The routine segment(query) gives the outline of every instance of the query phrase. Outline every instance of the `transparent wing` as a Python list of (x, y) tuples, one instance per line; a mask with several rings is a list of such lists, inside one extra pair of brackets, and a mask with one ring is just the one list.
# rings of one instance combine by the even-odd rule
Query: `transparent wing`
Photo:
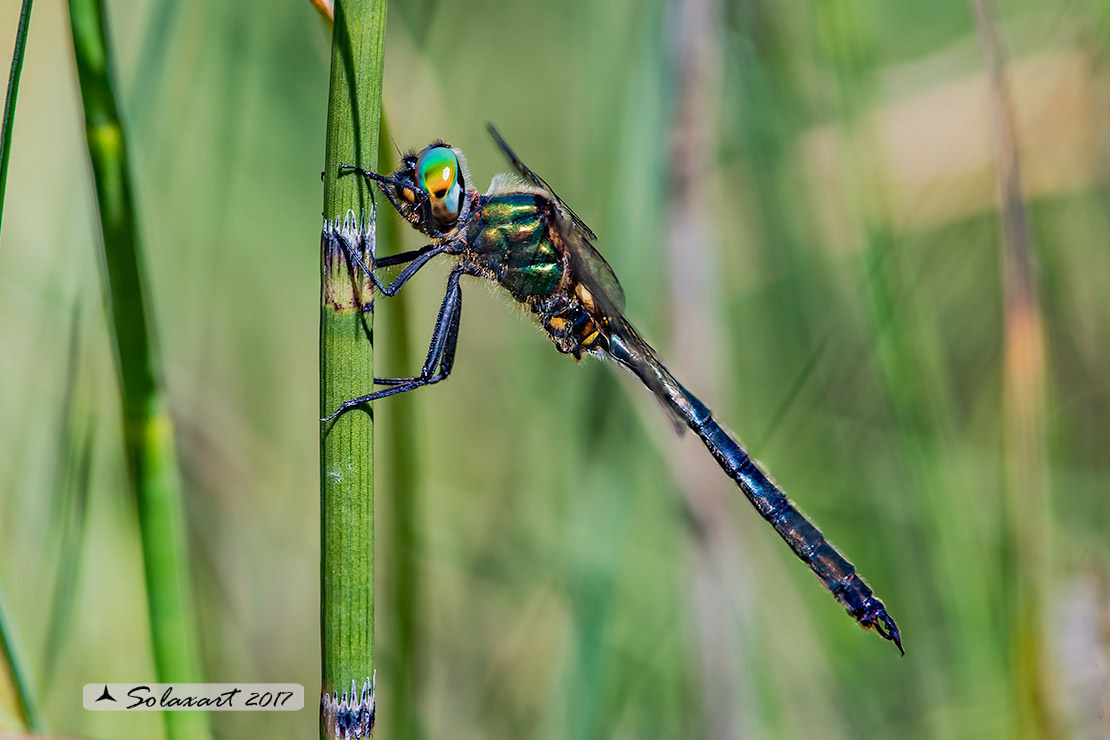
[(589, 290), (598, 306), (615, 326), (622, 315), (625, 305), (624, 291), (611, 267), (601, 254), (597, 251), (587, 237), (567, 214), (559, 213), (557, 226), (576, 278)]
[(598, 237), (555, 192), (547, 182), (523, 163), (492, 124), (487, 122), (487, 129), (491, 136), (513, 166), (523, 177), (537, 186), (549, 192), (569, 215), (573, 221), (584, 233), (589, 240), (594, 240)]
[(490, 135), (517, 172), (528, 181), (549, 193), (559, 208), (559, 231), (574, 268), (575, 275), (591, 293), (605, 315), (614, 320), (613, 325), (617, 325), (625, 304), (624, 292), (611, 267), (593, 245), (596, 235), (568, 205), (560, 198), (546, 181), (523, 163), (492, 124), (486, 124)]
[(596, 235), (556, 193), (547, 182), (524, 164), (492, 124), (487, 124), (489, 133), (518, 173), (529, 182), (547, 192), (558, 205), (558, 231), (570, 260), (576, 279), (589, 290), (594, 300), (595, 313), (605, 320), (604, 330), (609, 340), (606, 354), (637, 376), (651, 391), (669, 416), (677, 433), (682, 434), (685, 430), (687, 414), (691, 413), (688, 394), (670, 373), (654, 351), (623, 316), (625, 298), (623, 290), (610, 265), (593, 245)]
[(620, 318), (618, 324), (610, 327), (607, 354), (620, 365), (639, 378), (652, 393), (669, 417), (675, 432), (681, 436), (690, 420), (699, 418), (700, 412), (694, 405), (700, 405), (673, 376), (662, 362), (654, 350), (625, 319)]
[(606, 354), (637, 376), (652, 392), (670, 418), (676, 433), (680, 435), (685, 431), (685, 407), (687, 394), (663, 364), (654, 350), (638, 333), (623, 315), (625, 295), (610, 266), (589, 242), (569, 217), (560, 217), (559, 230), (579, 282), (588, 288), (594, 300), (594, 314), (604, 319), (603, 330), (608, 339)]

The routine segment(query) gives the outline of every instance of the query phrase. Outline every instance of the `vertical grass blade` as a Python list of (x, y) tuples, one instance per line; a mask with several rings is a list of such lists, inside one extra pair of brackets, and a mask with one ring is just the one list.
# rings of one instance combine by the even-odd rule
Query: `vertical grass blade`
[(1009, 576), (1009, 622), (1015, 706), (1019, 707), (1019, 732), (1022, 737), (1052, 737), (1062, 735), (1063, 726), (1051, 688), (1056, 684), (1044, 639), (1048, 573), (1048, 533), (1050, 525), (1045, 438), (1045, 337), (1033, 265), (1035, 255), (1024, 199), (1018, 143), (995, 7), (991, 0), (972, 0), (988, 78), (990, 114), (994, 130), (998, 181), (1001, 197), (1003, 296), (1003, 417), (1007, 554)]
[[(0, 588), (0, 658), (3, 662), (0, 668), (12, 684), (19, 717), (28, 729), (41, 730), (31, 692), (31, 685), (13, 625), (2, 590)], [(0, 124), (0, 226), (2, 221), (10, 154), (10, 149), (19, 84), (25, 52), (32, 0), (23, 0), (19, 18), (4, 107), (3, 120)]]
[[(367, 393), (373, 384), (373, 295), (370, 282), (353, 264), (336, 237), (342, 230), (367, 264), (374, 234), (371, 201), (360, 176), (339, 176), (339, 164), (355, 164), (368, 169), (377, 169), (386, 0), (350, 0), (335, 3), (325, 165), (324, 214), (327, 220), (321, 237), (320, 416), (331, 414), (344, 400)], [(322, 662), (321, 738), (369, 736), (374, 726), (374, 587), (373, 410), (355, 409), (321, 426), (321, 640)]]
[(143, 36), (143, 42), (135, 68), (136, 75), (127, 93), (135, 121), (144, 121), (149, 113), (154, 110), (160, 94), (166, 87), (163, 78), (166, 62), (171, 57), (167, 52), (171, 42), (173, 29), (181, 8), (181, 0), (163, 0), (152, 7)]
[[(73, 598), (80, 569), (80, 555), (86, 526), (88, 493), (90, 484), (95, 424), (92, 413), (76, 411), (85, 407), (83, 394), (79, 394), (78, 382), (82, 375), (82, 320), (84, 302), (80, 296), (75, 299), (71, 315), (63, 400), (57, 424), (57, 447), (53, 463), (53, 478), (51, 486), (50, 518), (45, 549), (59, 551), (57, 573), (47, 626), (41, 673), (42, 686), (52, 686), (55, 668), (66, 644), (66, 628), (70, 621)], [(77, 422), (80, 415), (84, 424)]]
[[(54, 522), (61, 530), (61, 549), (58, 561), (58, 569), (46, 632), (46, 645), (42, 665), (42, 686), (52, 686), (59, 660), (67, 644), (68, 628), (72, 618), (72, 609), (78, 586), (81, 567), (81, 557), (88, 520), (88, 505), (95, 440), (95, 420), (91, 415), (85, 423), (79, 452), (72, 442), (68, 445), (66, 467), (70, 469), (66, 477), (67, 491)], [(67, 418), (65, 434), (69, 437), (77, 437), (74, 421)]]
[[(41, 729), (31, 692), (31, 684), (11, 618), (2, 592), (0, 592), (0, 658), (4, 663), (0, 668), (11, 682), (19, 716), (27, 728), (36, 731)], [(4, 107), (3, 120), (0, 124), (0, 225), (2, 220), (17, 95), (25, 52), (32, 0), (23, 0), (19, 18)]]
[[(37, 732), (43, 729), (40, 723), (33, 694), (32, 684), (18, 637), (15, 633), (2, 585), (0, 585), (0, 662), (0, 690), (4, 689), (4, 682), (10, 682), (15, 701), (16, 715), (26, 728)], [(4, 692), (0, 691), (0, 700)]]
[[(720, 269), (714, 246), (718, 244), (703, 172), (709, 171), (719, 141), (714, 93), (719, 86), (721, 5), (713, 0), (685, 0), (673, 4), (673, 19), (669, 29), (676, 58), (674, 107), (672, 114), (669, 161), (670, 190), (666, 255), (668, 259), (670, 322), (674, 357), (701, 357), (683, 380), (706, 398), (721, 399), (721, 354), (715, 337), (728, 336), (720, 319), (720, 293), (715, 279)], [(677, 467), (686, 473), (676, 479), (692, 522), (688, 561), (693, 633), (691, 640), (697, 647), (702, 732), (708, 737), (727, 738), (760, 734), (756, 705), (750, 683), (738, 666), (754, 661), (739, 634), (752, 631), (752, 612), (729, 607), (747, 602), (741, 582), (730, 574), (751, 571), (751, 564), (728, 527), (719, 526), (730, 516), (718, 473), (695, 445), (682, 446)]]
[[(159, 681), (190, 682), (201, 681), (201, 668), (195, 641), (191, 587), (186, 554), (183, 512), (171, 421), (163, 394), (162, 375), (155, 349), (153, 326), (149, 316), (145, 270), (136, 219), (125, 137), (115, 97), (104, 11), (101, 0), (69, 0), (69, 15), (102, 233), (101, 275), (120, 388), (124, 449), (138, 510), (155, 666)], [(207, 715), (197, 712), (164, 712), (167, 738), (208, 738)]]
[[(389, 560), (389, 606), (393, 622), (393, 657), (390, 673), (393, 700), (390, 730), (391, 737), (407, 740), (422, 737), (417, 704), (417, 696), (421, 680), (422, 651), (417, 616), (420, 612), (421, 602), (417, 570), (418, 546), (416, 531), (419, 512), (419, 488), (417, 484), (418, 455), (412, 394), (402, 394), (390, 400), (390, 422), (384, 430), (384, 452), (391, 465), (392, 475), (389, 528), (392, 544)], [(388, 356), (396, 368), (412, 368), (412, 352), (408, 338), (407, 294), (403, 291), (390, 299), (388, 319), (382, 337)], [(399, 217), (389, 214), (378, 222), (378, 252), (398, 251), (400, 242)], [(378, 162), (382, 171), (393, 171), (391, 140), (386, 114), (383, 110), (378, 145)]]
[(23, 0), (19, 18), (5, 101), (3, 122), (0, 126), (0, 226), (2, 221), (12, 134), (17, 96), (25, 51), (30, 16), (33, 0)]

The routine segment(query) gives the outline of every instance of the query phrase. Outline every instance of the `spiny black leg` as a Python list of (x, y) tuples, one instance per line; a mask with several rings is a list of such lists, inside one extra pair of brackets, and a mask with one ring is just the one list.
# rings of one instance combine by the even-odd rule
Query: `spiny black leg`
[(443, 379), (440, 377), (434, 377), (427, 379), (413, 378), (404, 383), (396, 385), (386, 389), (348, 400), (341, 404), (337, 410), (328, 416), (320, 419), (321, 423), (331, 421), (346, 411), (383, 398), (406, 392), (435, 383)]
[(438, 313), (431, 343), (419, 377), (428, 378), (442, 359), (447, 339), (452, 322), (458, 320), (452, 318), (461, 307), (461, 291), (459, 287), (459, 271), (453, 271), (448, 278), (448, 284), (444, 300)]
[[(427, 384), (438, 382), (448, 376), (452, 369), (456, 350), (461, 314), (461, 290), (456, 290), (457, 300), (446, 317), (441, 306), (441, 316), (437, 319), (437, 323), (424, 367), (420, 376), (393, 378), (374, 378), (376, 385), (397, 386), (420, 382), (427, 378)], [(430, 376), (431, 371), (438, 364), (439, 372), (434, 376)], [(437, 345), (437, 336), (443, 332), (443, 341)], [(448, 322), (444, 332), (440, 320)]]
[[(393, 386), (386, 389), (347, 400), (333, 413), (321, 419), (322, 422), (330, 421), (345, 411), (369, 402), (439, 382), (447, 377), (453, 365), (461, 314), (461, 291), (458, 278), (466, 271), (457, 268), (449, 275), (447, 288), (429, 347), (429, 351), (420, 376), (405, 378), (375, 378), (375, 383)], [(439, 370), (433, 375), (433, 370), (438, 366)]]
[(345, 170), (350, 170), (359, 173), (367, 180), (389, 185), (398, 185), (398, 183), (391, 178), (366, 170), (354, 165), (340, 164), (339, 166), (341, 174)]
[[(380, 175), (353, 165), (340, 164), (340, 176), (345, 171), (353, 171), (362, 175), (366, 181), (368, 188), (373, 192), (374, 188), (371, 183), (377, 183), (380, 189), (386, 196), (395, 209), (399, 212), (403, 212), (403, 205), (397, 195), (398, 189), (406, 187), (405, 183), (391, 177)], [(426, 203), (427, 194), (419, 190), (415, 190), (419, 197)]]
[(383, 286), (375, 277), (373, 281), (380, 291), (387, 296), (394, 296), (406, 282), (429, 261), (440, 254), (446, 249), (446, 245), (440, 245), (418, 256), (409, 264), (405, 268), (388, 286)]
[[(395, 387), (388, 392), (378, 392), (376, 397), (381, 398), (439, 382), (447, 377), (453, 368), (453, 364), (457, 347), (458, 333), (461, 314), (461, 293), (459, 293), (460, 302), (452, 314), (441, 350), (439, 351), (438, 370), (434, 375), (424, 376), (393, 378), (375, 378), (375, 384)], [(412, 386), (397, 390), (399, 386)]]
[(377, 278), (373, 270), (367, 267), (350, 242), (343, 234), (337, 232), (336, 236), (339, 242), (350, 257), (370, 278), (376, 289), (387, 296), (394, 296), (405, 283), (433, 258), (447, 250), (447, 245), (429, 245), (421, 249), (384, 258), (380, 261), (373, 257), (375, 266), (386, 266), (411, 261), (404, 270), (388, 285), (383, 285)]
[[(439, 382), (447, 377), (453, 368), (453, 364), (456, 353), (461, 314), (461, 290), (455, 289), (456, 299), (453, 306), (449, 308), (449, 313), (440, 317), (444, 323), (438, 321), (425, 365), (420, 376), (393, 378), (375, 378), (375, 384), (380, 385), (395, 386), (389, 392), (383, 391), (373, 394), (377, 399)], [(432, 376), (431, 371), (438, 366), (439, 370)]]
[(461, 289), (457, 293), (457, 305), (450, 318), (442, 356), (439, 364), (441, 379), (449, 375), (453, 367), (457, 345), (461, 314)]
[(375, 268), (386, 267), (407, 263), (413, 260), (436, 247), (433, 243), (419, 249), (381, 257), (375, 257), (374, 262)]

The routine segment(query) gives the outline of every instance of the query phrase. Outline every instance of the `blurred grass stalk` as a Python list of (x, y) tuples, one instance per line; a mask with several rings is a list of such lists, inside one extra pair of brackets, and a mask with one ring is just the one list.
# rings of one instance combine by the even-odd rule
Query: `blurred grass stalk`
[[(26, 729), (37, 731), (41, 730), (32, 689), (32, 685), (23, 655), (23, 651), (12, 620), (2, 588), (0, 588), (0, 662), (0, 688), (6, 688), (9, 683), (15, 706), (15, 713)], [(19, 83), (25, 52), (32, 0), (23, 0), (19, 18), (5, 101), (3, 121), (0, 125), (0, 224), (2, 219), (11, 141)], [(7, 691), (1, 691), (0, 699), (6, 699)]]
[(1009, 624), (1013, 666), (1012, 674), (1021, 737), (1058, 737), (1064, 728), (1050, 687), (1057, 685), (1048, 657), (1045, 635), (1044, 616), (1049, 578), (1048, 537), (1050, 517), (1045, 442), (1045, 339), (1038, 293), (1033, 272), (1034, 250), (1023, 194), (1020, 157), (996, 9), (990, 0), (972, 0), (989, 82), (989, 108), (995, 135), (998, 184), (1001, 198), (1004, 344), (1003, 375), (1003, 417), (1007, 554), (1010, 577)]
[(57, 446), (54, 460), (49, 509), (51, 513), (44, 550), (54, 549), (58, 551), (57, 571), (41, 666), (42, 686), (53, 686), (58, 660), (65, 650), (74, 599), (79, 581), (82, 548), (87, 528), (87, 505), (90, 486), (96, 424), (94, 414), (87, 412), (87, 396), (79, 391), (79, 380), (86, 377), (81, 366), (84, 301), (80, 295), (75, 298), (71, 314), (63, 400), (58, 419)]
[[(159, 682), (195, 682), (203, 679), (196, 643), (193, 606), (180, 487), (171, 422), (163, 395), (163, 380), (145, 294), (146, 277), (136, 219), (124, 134), (113, 88), (110, 49), (102, 0), (69, 0), (69, 15), (102, 232), (101, 275), (120, 387), (124, 448), (138, 509), (155, 666)], [(165, 712), (163, 716), (169, 739), (209, 737), (207, 714), (197, 712)]]
[[(321, 237), (320, 416), (331, 414), (344, 400), (367, 393), (373, 385), (373, 292), (369, 278), (355, 267), (333, 234), (343, 226), (366, 264), (370, 264), (369, 248), (372, 243), (374, 223), (371, 202), (360, 176), (339, 177), (339, 164), (355, 164), (374, 171), (377, 167), (386, 8), (386, 0), (351, 0), (335, 3), (325, 161), (324, 214), (327, 221)], [(321, 738), (353, 735), (370, 736), (374, 722), (374, 580), (373, 411), (357, 409), (321, 426), (320, 471), (321, 513), (321, 633), (322, 673)]]
[[(416, 483), (418, 450), (412, 394), (402, 394), (390, 399), (390, 422), (383, 431), (385, 454), (392, 472), (389, 529), (391, 540), (388, 563), (389, 609), (392, 614), (391, 715), (390, 736), (404, 740), (422, 737), (417, 708), (417, 697), (421, 680), (422, 653), (417, 620), (421, 605), (416, 569), (417, 555), (416, 524), (419, 506), (419, 490)], [(412, 354), (408, 339), (407, 293), (401, 292), (390, 299), (388, 318), (382, 336), (387, 356), (396, 368), (409, 368)], [(400, 246), (399, 217), (386, 213), (377, 223), (377, 247), (379, 253), (398, 251)], [(378, 162), (381, 171), (393, 171), (394, 165), (387, 115), (383, 109), (378, 144)]]
[[(718, 0), (680, 0), (671, 3), (670, 39), (675, 56), (675, 89), (668, 163), (671, 188), (667, 216), (667, 247), (671, 338), (670, 347), (676, 357), (698, 357), (702, 360), (688, 370), (687, 382), (706, 398), (721, 399), (722, 371), (717, 337), (728, 336), (720, 318), (721, 295), (715, 279), (720, 269), (714, 246), (720, 242), (706, 203), (710, 202), (703, 173), (711, 170), (712, 152), (717, 151), (719, 111), (713, 94), (720, 84), (722, 5)], [(703, 450), (684, 444), (676, 466), (686, 473), (675, 478), (692, 524), (688, 568), (693, 626), (692, 642), (696, 644), (702, 717), (691, 721), (706, 737), (725, 738), (759, 735), (762, 729), (758, 705), (741, 665), (754, 662), (749, 642), (753, 613), (731, 607), (746, 602), (743, 586), (731, 573), (751, 571), (751, 562), (727, 522), (730, 514), (717, 471), (703, 459)]]
[[(908, 470), (901, 497), (911, 517), (925, 531), (946, 531), (954, 534), (925, 544), (916, 529), (887, 524), (877, 529), (885, 550), (901, 550), (903, 562), (921, 562), (919, 589), (904, 589), (888, 598), (902, 603), (910, 612), (926, 609), (932, 593), (943, 592), (948, 583), (969, 590), (970, 596), (939, 601), (938, 612), (945, 623), (952, 625), (953, 642), (971, 661), (978, 646), (961, 642), (972, 633), (978, 597), (986, 591), (975, 580), (977, 573), (966, 568), (967, 551), (959, 545), (975, 538), (961, 536), (963, 503), (955, 493), (963, 490), (951, 466), (938, 465), (936, 460), (950, 458), (943, 442), (956, 436), (952, 413), (954, 406), (943, 383), (944, 345), (932, 311), (922, 309), (915, 297), (915, 279), (908, 265), (889, 197), (890, 163), (882, 154), (869, 112), (878, 105), (878, 37), (873, 31), (865, 9), (851, 0), (832, 0), (818, 5), (822, 29), (822, 52), (833, 64), (844, 148), (853, 166), (845, 173), (853, 210), (861, 232), (862, 274), (878, 368), (885, 386), (885, 399), (896, 419), (895, 445)], [(924, 645), (914, 653), (915, 671), (907, 676), (911, 690), (926, 703), (943, 709), (929, 714), (927, 734), (946, 737), (955, 731), (947, 697), (964, 691), (958, 671), (944, 671), (942, 652)], [(890, 503), (871, 498), (876, 511)], [(915, 639), (904, 633), (908, 646)]]
[(7, 174), (9, 165), (11, 140), (20, 78), (24, 59), (29, 21), (33, 0), (23, 0), (19, 18), (5, 101), (3, 122), (0, 126), (0, 224), (2, 224), (3, 208), (5, 198)]
[[(15, 704), (14, 713), (25, 729), (38, 732), (43, 729), (38, 716), (37, 707), (32, 688), (32, 684), (18, 636), (15, 632), (2, 585), (0, 583), (0, 660), (4, 661), (0, 668), (0, 709), (7, 710), (8, 706), (9, 692)], [(4, 713), (0, 713), (0, 732), (6, 729), (3, 721)]]

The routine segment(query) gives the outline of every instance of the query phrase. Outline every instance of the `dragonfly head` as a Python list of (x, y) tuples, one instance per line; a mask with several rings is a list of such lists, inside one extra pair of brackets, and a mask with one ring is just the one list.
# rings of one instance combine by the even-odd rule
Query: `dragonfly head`
[(417, 229), (433, 238), (443, 238), (451, 233), (469, 209), (468, 174), (462, 153), (445, 143), (436, 141), (418, 153), (408, 153), (403, 156), (400, 167), (388, 177), (366, 175), (375, 181), (401, 215)]

